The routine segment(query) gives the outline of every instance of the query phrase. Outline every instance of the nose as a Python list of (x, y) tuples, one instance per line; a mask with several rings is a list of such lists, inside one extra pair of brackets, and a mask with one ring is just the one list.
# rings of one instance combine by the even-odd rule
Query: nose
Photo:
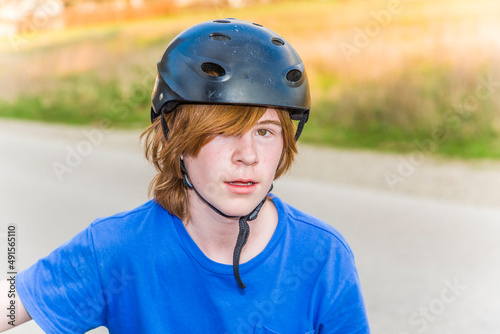
[(234, 141), (234, 149), (232, 158), (234, 163), (242, 163), (246, 165), (253, 165), (259, 162), (257, 151), (255, 145), (256, 144), (251, 132), (248, 132), (244, 134), (237, 137)]

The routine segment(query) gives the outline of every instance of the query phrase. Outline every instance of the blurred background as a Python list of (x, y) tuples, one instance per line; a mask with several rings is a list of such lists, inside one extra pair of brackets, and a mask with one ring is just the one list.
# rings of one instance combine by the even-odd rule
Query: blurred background
[[(171, 39), (189, 26), (205, 20), (233, 17), (259, 23), (279, 33), (296, 48), (306, 65), (313, 99), (312, 113), (300, 141), (300, 155), (292, 173), (276, 184), (274, 192), (295, 206), (331, 223), (345, 236), (355, 253), (373, 333), (390, 334), (436, 333), (498, 333), (500, 305), (500, 97), (500, 5), (497, 0), (300, 0), (199, 0), (0, 0), (0, 224), (0, 239), (6, 238), (6, 224), (16, 224), (19, 235), (19, 270), (24, 269), (87, 226), (94, 218), (129, 209), (147, 200), (147, 187), (153, 173), (142, 157), (138, 136), (149, 123), (150, 95), (156, 73), (156, 63)], [(19, 334), (42, 332), (32, 323), (12, 330)]]
[(500, 156), (498, 136), (500, 129), (500, 40), (498, 33), (500, 26), (500, 3), (490, 0), (456, 0), (326, 1), (218, 0), (208, 1), (186, 0), (1, 0), (0, 5), (0, 86), (0, 116), (79, 124), (95, 124), (105, 118), (120, 127), (142, 127), (149, 122), (147, 113), (156, 62), (171, 38), (194, 23), (215, 18), (233, 17), (258, 22), (278, 32), (296, 48), (306, 64), (312, 88), (313, 114), (303, 137), (304, 142), (347, 147), (373, 148), (379, 150), (403, 151), (414, 150), (429, 139), (440, 142), (432, 149), (440, 154), (468, 158)]

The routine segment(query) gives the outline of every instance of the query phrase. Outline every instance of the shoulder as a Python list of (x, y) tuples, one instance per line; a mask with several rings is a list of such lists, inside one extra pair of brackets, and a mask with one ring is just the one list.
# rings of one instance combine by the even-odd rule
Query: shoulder
[(342, 252), (344, 252), (352, 256), (352, 251), (349, 245), (341, 233), (331, 225), (319, 219), (284, 202), (279, 197), (273, 197), (273, 201), (277, 207), (279, 215), (287, 221), (287, 228), (291, 230), (291, 234), (297, 236), (297, 239), (306, 240), (315, 244), (327, 242)]
[(151, 200), (131, 210), (120, 212), (110, 216), (97, 218), (91, 223), (90, 228), (94, 230), (105, 229), (111, 227), (132, 227), (129, 225), (134, 225), (138, 226), (147, 221), (152, 221), (160, 216), (169, 216), (171, 215), (154, 200)]
[(100, 224), (105, 223), (115, 222), (119, 220), (128, 220), (132, 219), (133, 220), (139, 217), (144, 217), (144, 215), (148, 215), (150, 212), (161, 208), (155, 200), (151, 200), (133, 209), (117, 213), (109, 216), (97, 218), (90, 226), (96, 226)]
[(102, 217), (95, 220), (90, 225), (88, 229), (95, 246), (100, 248), (126, 246), (124, 247), (132, 246), (142, 240), (147, 240), (169, 228), (174, 217), (163, 208), (155, 201), (155, 200), (151, 200), (131, 210), (122, 212), (106, 217)]
[(313, 299), (318, 301), (318, 306), (321, 311), (319, 318), (326, 328), (335, 328), (334, 333), (360, 332), (353, 329), (345, 327), (354, 324), (358, 326), (366, 325), (366, 318), (360, 284), (353, 253), (348, 243), (338, 230), (331, 225), (292, 206), (275, 197), (273, 200), (281, 217), (286, 224), (286, 235), (285, 239), (286, 249), (283, 249), (285, 256), (293, 259), (296, 266), (292, 266), (294, 276), (288, 278), (288, 283), (298, 286), (302, 281), (309, 280), (309, 286), (314, 286)]

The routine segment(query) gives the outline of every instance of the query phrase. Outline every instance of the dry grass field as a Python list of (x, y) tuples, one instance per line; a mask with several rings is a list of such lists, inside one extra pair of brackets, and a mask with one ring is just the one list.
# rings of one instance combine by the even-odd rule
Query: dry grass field
[(304, 141), (328, 145), (402, 151), (411, 151), (423, 146), (433, 153), (465, 157), (500, 158), (500, 36), (500, 2), (493, 0), (446, 0), (326, 1), (283, 1), (238, 8), (214, 6), (195, 11), (179, 11), (171, 15), (144, 20), (54, 31), (37, 30), (3, 39), (0, 43), (0, 116), (25, 118), (74, 123), (98, 123), (102, 118), (121, 126), (142, 126), (147, 123), (150, 91), (154, 77), (155, 63), (170, 39), (185, 28), (200, 21), (224, 17), (235, 17), (260, 23), (278, 32), (298, 50), (306, 64), (312, 88), (313, 106), (311, 119), (304, 133)]

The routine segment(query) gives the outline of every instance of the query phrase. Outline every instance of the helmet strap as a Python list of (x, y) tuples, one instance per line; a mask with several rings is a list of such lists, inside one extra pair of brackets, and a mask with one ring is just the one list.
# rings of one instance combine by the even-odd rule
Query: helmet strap
[(167, 141), (169, 129), (164, 116), (164, 112), (163, 110), (164, 108), (162, 106), (161, 110), (161, 114), (160, 116), (161, 120), (161, 124), (165, 141)]
[[(250, 233), (250, 228), (248, 222), (256, 219), (263, 205), (267, 199), (267, 193), (263, 200), (248, 214), (239, 218), (239, 231), (236, 244), (233, 253), (233, 272), (239, 287), (245, 290), (246, 285), (242, 282), (239, 271), (239, 264), (241, 252), (247, 241)], [(183, 182), (186, 187), (195, 191), (198, 197), (214, 211), (218, 214), (226, 218), (238, 218), (238, 216), (231, 216), (224, 213), (207, 201), (196, 189), (189, 179), (188, 173), (183, 160), (181, 158), (180, 163), (181, 172), (182, 172), (184, 176)], [(273, 185), (271, 184), (268, 194), (272, 191)]]
[(295, 137), (296, 142), (299, 138), (301, 134), (305, 124), (308, 120), (309, 116), (309, 112), (308, 111), (304, 113), (300, 116), (300, 117), (296, 132)]

